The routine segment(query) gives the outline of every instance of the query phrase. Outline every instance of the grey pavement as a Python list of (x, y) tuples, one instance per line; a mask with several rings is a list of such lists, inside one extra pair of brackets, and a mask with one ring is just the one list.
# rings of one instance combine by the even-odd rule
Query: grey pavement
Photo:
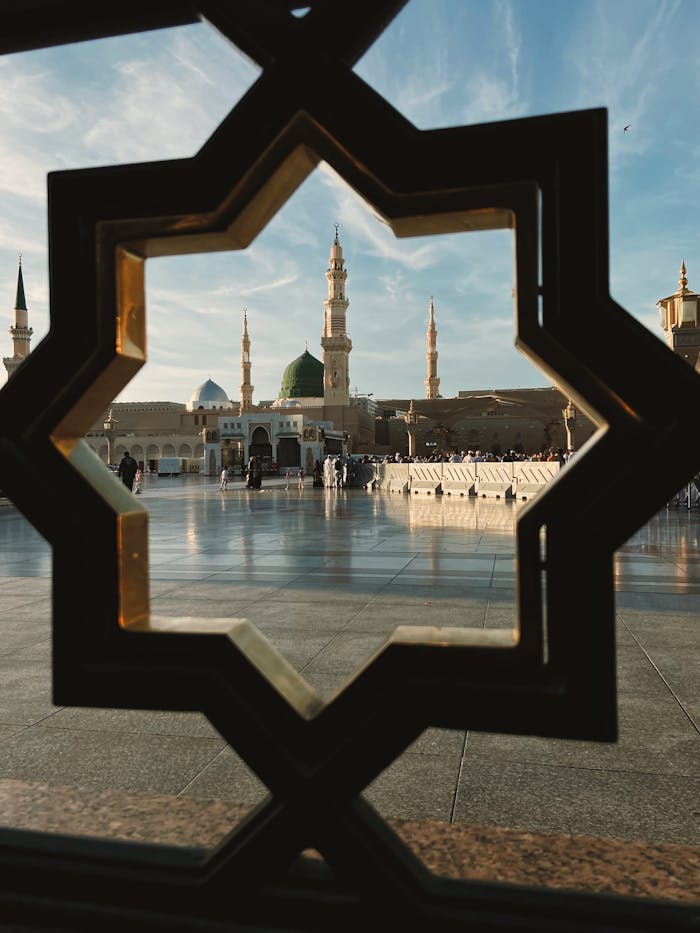
[[(398, 625), (433, 624), (493, 628), (514, 624), (516, 502), (399, 496), (361, 491), (285, 490), (283, 481), (267, 481), (260, 492), (247, 492), (236, 482), (223, 494), (208, 477), (146, 478), (141, 501), (150, 511), (151, 604), (154, 615), (250, 619), (324, 697), (332, 696)], [(433, 819), (656, 842), (700, 844), (700, 513), (681, 509), (660, 513), (618, 552), (616, 564), (620, 741), (596, 743), (429, 729), (366, 790), (367, 797), (387, 817)], [(11, 504), (0, 509), (0, 778), (100, 791), (120, 790), (250, 804), (263, 798), (266, 790), (202, 715), (62, 708), (51, 703), (50, 665), (51, 549)]]

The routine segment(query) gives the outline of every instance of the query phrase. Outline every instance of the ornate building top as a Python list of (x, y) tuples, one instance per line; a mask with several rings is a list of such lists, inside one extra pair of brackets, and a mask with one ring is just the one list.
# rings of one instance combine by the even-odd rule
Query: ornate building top
[(682, 260), (677, 292), (659, 300), (657, 306), (660, 316), (660, 324), (664, 331), (667, 346), (697, 370), (700, 363), (700, 344), (699, 309), (700, 295), (688, 288), (687, 272), (684, 260)]
[(285, 369), (278, 398), (323, 398), (324, 370), (323, 363), (306, 350), (303, 354), (291, 362)]
[(434, 316), (434, 307), (433, 296), (431, 296), (429, 306), (429, 320), (427, 332), (427, 350), (426, 354), (427, 370), (427, 374), (425, 379), (426, 393), (426, 398), (431, 399), (436, 398), (440, 398), (439, 390), (440, 380), (437, 374), (437, 361), (438, 357), (437, 346), (437, 331)]
[(328, 283), (328, 293), (324, 305), (324, 323), (321, 343), (324, 352), (323, 359), (324, 372), (323, 395), (325, 404), (335, 406), (349, 406), (349, 354), (353, 346), (346, 332), (346, 317), (349, 301), (346, 296), (345, 288), (347, 276), (342, 249), (339, 241), (338, 228), (336, 223), (334, 239), (331, 248), (328, 268), (325, 275)]
[(30, 343), (33, 330), (28, 324), (28, 312), (24, 288), (22, 268), (22, 257), (19, 253), (19, 259), (16, 298), (14, 312), (14, 322), (9, 331), (13, 342), (13, 356), (3, 358), (3, 362), (8, 373), (8, 379), (13, 376), (18, 366), (30, 354)]
[(253, 410), (253, 391), (254, 387), (251, 383), (251, 373), (250, 340), (248, 333), (247, 320), (247, 308), (244, 308), (243, 315), (243, 332), (241, 342), (241, 362), (242, 380), (240, 388), (240, 395), (239, 414), (242, 415)]

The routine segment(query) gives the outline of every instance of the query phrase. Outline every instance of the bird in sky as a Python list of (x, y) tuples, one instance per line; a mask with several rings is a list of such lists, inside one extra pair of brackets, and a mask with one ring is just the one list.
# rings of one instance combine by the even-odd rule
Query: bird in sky
[(626, 133), (627, 133), (631, 125), (632, 124), (627, 124), (629, 125), (624, 126), (623, 132)]

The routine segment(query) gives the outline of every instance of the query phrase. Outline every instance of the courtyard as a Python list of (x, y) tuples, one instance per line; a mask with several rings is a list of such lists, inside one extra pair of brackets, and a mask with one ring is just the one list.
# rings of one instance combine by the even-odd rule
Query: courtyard
[[(223, 494), (214, 478), (198, 477), (146, 477), (140, 501), (150, 512), (151, 607), (153, 615), (246, 619), (253, 623), (324, 698), (331, 698), (400, 624), (512, 628), (515, 616), (515, 525), (521, 502), (496, 500), (392, 495), (361, 490), (286, 489), (284, 480), (266, 480), (260, 492), (246, 491), (238, 480)], [(664, 509), (616, 554), (617, 654), (620, 738), (612, 744), (429, 729), (365, 791), (367, 799), (390, 821), (426, 821), (526, 833), (592, 837), (656, 846), (700, 845), (700, 623), (700, 516), (697, 510)], [(211, 845), (267, 793), (265, 788), (202, 715), (185, 713), (59, 708), (52, 703), (50, 675), (51, 549), (10, 503), (0, 511), (0, 819), (4, 825), (174, 843)]]

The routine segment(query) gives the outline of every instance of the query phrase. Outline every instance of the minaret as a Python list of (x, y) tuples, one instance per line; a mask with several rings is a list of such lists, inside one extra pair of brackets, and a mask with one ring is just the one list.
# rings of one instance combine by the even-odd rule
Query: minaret
[(28, 313), (25, 297), (20, 253), (17, 286), (16, 299), (14, 311), (14, 325), (10, 327), (9, 331), (13, 341), (13, 356), (3, 358), (3, 362), (7, 370), (9, 379), (23, 360), (30, 352), (30, 342), (33, 331), (28, 325)]
[(242, 382), (240, 388), (240, 397), (239, 416), (252, 411), (253, 405), (253, 387), (251, 383), (250, 341), (247, 326), (247, 309), (244, 309), (244, 320), (241, 344), (242, 353), (241, 360)]
[(328, 296), (324, 303), (324, 325), (321, 343), (323, 349), (324, 377), (324, 405), (349, 406), (349, 354), (352, 348), (352, 344), (346, 332), (346, 313), (350, 302), (345, 296), (345, 284), (347, 277), (342, 250), (338, 237), (338, 225), (335, 224), (335, 236), (332, 246), (326, 278), (328, 282)]
[(667, 346), (697, 370), (700, 365), (700, 322), (699, 311), (700, 295), (688, 288), (685, 263), (683, 259), (680, 269), (680, 275), (677, 291), (672, 295), (661, 299), (656, 303), (660, 313), (660, 322), (665, 334)]
[(438, 357), (436, 337), (437, 339), (437, 332), (434, 317), (434, 309), (433, 298), (431, 295), (429, 309), (429, 321), (427, 333), (427, 344), (428, 348), (426, 353), (427, 367), (427, 374), (425, 379), (426, 393), (426, 398), (431, 399), (440, 398), (439, 389), (440, 380), (437, 374), (437, 361)]

